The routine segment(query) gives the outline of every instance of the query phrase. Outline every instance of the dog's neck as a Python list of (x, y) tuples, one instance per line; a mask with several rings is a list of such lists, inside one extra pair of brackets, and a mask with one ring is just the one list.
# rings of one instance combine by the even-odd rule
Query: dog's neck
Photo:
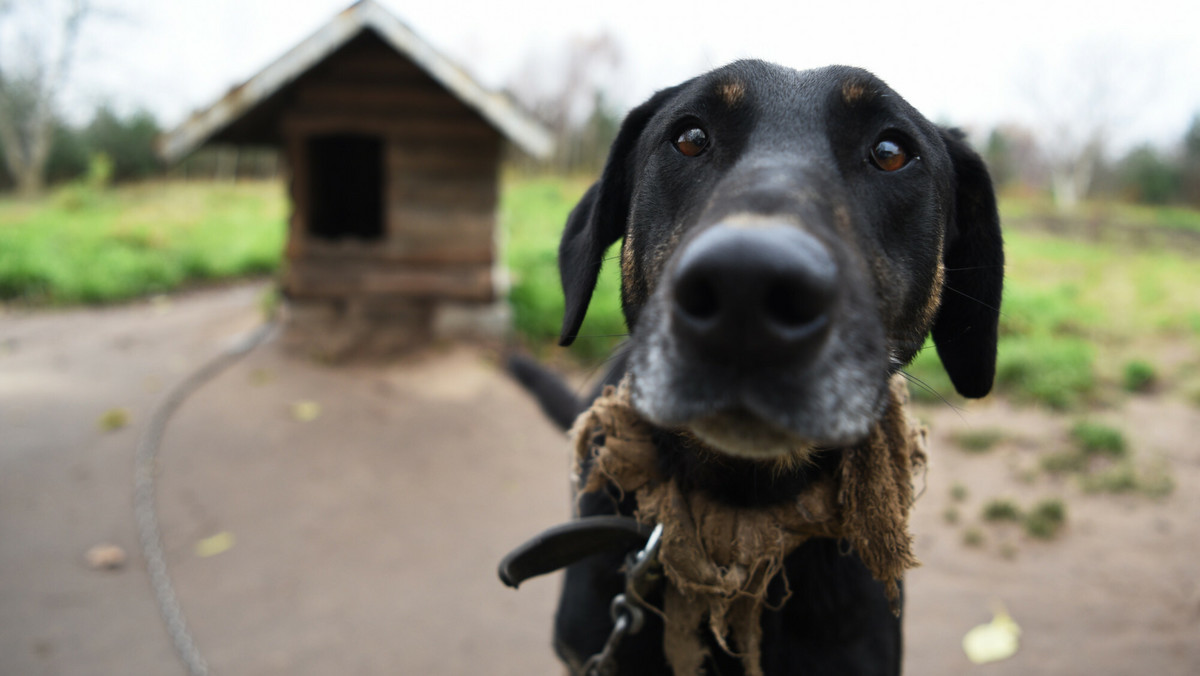
[(708, 448), (689, 434), (655, 427), (653, 434), (661, 475), (675, 477), (684, 492), (702, 491), (716, 500), (738, 507), (768, 507), (794, 498), (814, 482), (833, 473), (837, 467), (840, 452), (836, 449), (820, 450), (810, 454), (803, 460), (754, 460), (736, 457)]

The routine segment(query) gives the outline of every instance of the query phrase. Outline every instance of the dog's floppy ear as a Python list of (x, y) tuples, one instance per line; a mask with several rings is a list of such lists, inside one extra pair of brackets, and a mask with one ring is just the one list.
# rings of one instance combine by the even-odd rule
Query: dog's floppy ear
[(647, 123), (669, 98), (684, 85), (658, 91), (653, 97), (630, 112), (625, 119), (613, 143), (600, 179), (592, 185), (569, 215), (560, 245), (558, 261), (565, 301), (564, 316), (559, 344), (566, 347), (574, 341), (582, 324), (596, 284), (606, 248), (624, 235), (630, 207), (634, 150)]
[(952, 161), (956, 177), (954, 217), (948, 229), (944, 249), (945, 280), (940, 308), (932, 330), (938, 354), (957, 391), (965, 397), (978, 398), (987, 395), (992, 386), (995, 372), (999, 311), (1002, 292), (1004, 257), (996, 200), (991, 180), (984, 162), (967, 144), (959, 130), (943, 130), (942, 135)]

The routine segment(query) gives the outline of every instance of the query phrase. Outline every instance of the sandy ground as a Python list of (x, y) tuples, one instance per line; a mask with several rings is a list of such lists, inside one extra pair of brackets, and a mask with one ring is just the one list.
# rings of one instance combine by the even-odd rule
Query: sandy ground
[[(189, 399), (170, 425), (159, 459), (159, 506), (170, 571), (197, 642), (215, 674), (561, 674), (549, 647), (549, 627), (558, 581), (534, 580), (515, 593), (499, 584), (494, 567), (509, 547), (567, 515), (567, 443), (483, 352), (462, 347), (433, 350), (395, 364), (333, 368), (286, 357), (268, 343)], [(1137, 453), (1167, 461), (1178, 488), (1167, 499), (1084, 495), (1071, 480), (1027, 476), (1039, 453), (1065, 445), (1067, 421), (986, 401), (956, 413), (943, 406), (920, 411), (935, 428), (933, 458), (912, 524), (924, 566), (908, 577), (907, 674), (1200, 674), (1200, 410), (1162, 397), (1134, 399), (1098, 416), (1125, 429)], [(102, 310), (0, 315), (0, 674), (182, 674), (156, 609), (132, 524), (132, 462), (138, 436), (165, 389), (257, 324), (259, 286), (249, 285)], [(963, 546), (962, 530), (979, 523), (980, 506), (993, 497), (1012, 497), (1025, 506), (1048, 495), (1067, 503), (1068, 527), (1054, 542), (1032, 541), (1017, 528), (983, 525), (984, 546)], [(1003, 603), (1022, 628), (1020, 652), (1006, 661), (973, 668), (959, 647), (964, 633), (991, 617), (996, 602)], [(956, 451), (948, 437), (954, 430), (1003, 427), (1007, 440), (986, 455)], [(89, 570), (83, 553), (97, 543), (116, 543), (130, 554), (128, 565), (116, 571)], [(198, 556), (195, 544), (221, 532), (234, 535), (233, 547), (215, 556)], [(955, 481), (969, 488), (956, 526), (943, 521)], [(130, 425), (106, 432), (97, 420), (114, 406), (128, 409)], [(293, 406), (314, 401), (320, 410), (314, 421), (297, 420)]]

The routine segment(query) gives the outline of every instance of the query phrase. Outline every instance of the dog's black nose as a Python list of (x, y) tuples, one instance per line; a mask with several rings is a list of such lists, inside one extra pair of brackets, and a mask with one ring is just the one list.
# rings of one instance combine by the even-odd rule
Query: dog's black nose
[(768, 224), (748, 226), (719, 224), (706, 230), (684, 248), (673, 276), (673, 325), (678, 337), (710, 358), (744, 365), (771, 363), (792, 364), (813, 356), (828, 333), (831, 308), (837, 292), (837, 266), (824, 245), (807, 233), (793, 226)]

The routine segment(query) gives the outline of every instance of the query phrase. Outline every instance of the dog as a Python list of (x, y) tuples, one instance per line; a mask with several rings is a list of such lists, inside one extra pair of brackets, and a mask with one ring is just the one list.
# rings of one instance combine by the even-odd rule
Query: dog
[[(588, 189), (567, 220), (558, 255), (565, 307), (560, 344), (571, 345), (580, 330), (607, 247), (621, 239), (621, 302), (630, 334), (600, 386), (627, 379), (632, 405), (653, 427), (660, 471), (684, 487), (736, 506), (767, 506), (788, 500), (837, 467), (838, 449), (862, 440), (882, 416), (889, 379), (914, 358), (930, 334), (955, 390), (969, 398), (984, 397), (993, 384), (1004, 255), (994, 192), (985, 164), (957, 131), (936, 127), (878, 78), (865, 70), (840, 66), (801, 71), (747, 59), (662, 90), (630, 112), (620, 127), (599, 180)], [(765, 674), (900, 674), (902, 658), (902, 621), (856, 553), (837, 541), (817, 538), (800, 545), (785, 561), (786, 583), (774, 580), (762, 619), (762, 666)], [(603, 648), (613, 626), (608, 605), (623, 590), (622, 551), (591, 556), (568, 567), (555, 622), (555, 648), (573, 673)], [(588, 406), (553, 374), (527, 359), (515, 359), (510, 367), (563, 430)], [(619, 675), (671, 673), (662, 651), (662, 622), (650, 614), (644, 630), (623, 640), (615, 654)], [(585, 492), (578, 499), (578, 515), (633, 514), (634, 500)], [(712, 645), (704, 673), (741, 674), (742, 662)], [(717, 453), (696, 454), (683, 438), (698, 439)]]

